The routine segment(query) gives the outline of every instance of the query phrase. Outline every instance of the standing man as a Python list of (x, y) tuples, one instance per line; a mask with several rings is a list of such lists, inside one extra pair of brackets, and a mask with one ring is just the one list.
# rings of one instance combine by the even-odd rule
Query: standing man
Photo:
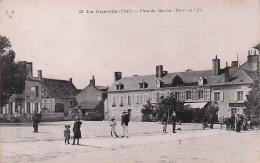
[(74, 123), (73, 130), (74, 135), (73, 144), (71, 145), (75, 145), (75, 139), (77, 139), (77, 145), (79, 145), (79, 140), (81, 137), (81, 132), (80, 128), (82, 124), (82, 122), (81, 122), (79, 117), (76, 117), (75, 120), (77, 122)]
[(125, 135), (128, 139), (128, 124), (130, 120), (129, 118), (128, 111), (127, 113), (124, 109), (121, 119), (121, 123), (123, 132), (123, 136), (121, 137), (125, 137)]
[(176, 114), (173, 110), (172, 118), (171, 116), (173, 127), (173, 133), (177, 133), (175, 131), (177, 119), (176, 116)]
[(37, 114), (35, 110), (32, 117), (33, 123), (34, 133), (38, 133), (38, 125), (40, 122), (40, 115)]
[(231, 130), (234, 130), (235, 128), (235, 120), (236, 122), (235, 118), (236, 119), (234, 114), (232, 114), (231, 118), (230, 122), (231, 120)]

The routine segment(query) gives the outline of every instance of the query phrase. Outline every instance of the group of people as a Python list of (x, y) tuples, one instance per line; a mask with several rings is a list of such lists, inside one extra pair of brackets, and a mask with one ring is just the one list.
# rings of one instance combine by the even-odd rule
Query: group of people
[(162, 115), (162, 120), (161, 120), (163, 127), (163, 133), (167, 133), (167, 125), (170, 120), (172, 123), (173, 129), (173, 133), (176, 133), (175, 129), (176, 131), (176, 125), (177, 121), (176, 114), (177, 113), (173, 112), (171, 117), (168, 118), (165, 112), (163, 116)]
[[(82, 124), (82, 123), (79, 118), (80, 117), (76, 117), (75, 120), (77, 122), (75, 122), (72, 130), (74, 134), (73, 144), (71, 145), (75, 145), (75, 140), (77, 140), (77, 145), (79, 145), (79, 140), (81, 137), (81, 132), (80, 128)], [(129, 112), (124, 111), (122, 112), (121, 123), (123, 131), (123, 136), (121, 137), (125, 137), (125, 135), (128, 139), (128, 124), (130, 120), (128, 113)], [(71, 144), (69, 143), (70, 137), (70, 125), (65, 125), (64, 135), (65, 141), (65, 145), (67, 144)], [(113, 137), (113, 133), (116, 137), (120, 137), (116, 134), (116, 125), (115, 118), (112, 118), (110, 122), (111, 132), (111, 137)]]
[(243, 127), (245, 128), (243, 129), (247, 129), (247, 126), (251, 124), (248, 124), (248, 123), (243, 116), (244, 115), (240, 115), (240, 117), (238, 114), (237, 118), (234, 114), (232, 116), (225, 119), (226, 129), (227, 131), (231, 131), (236, 130), (236, 132), (240, 132)]

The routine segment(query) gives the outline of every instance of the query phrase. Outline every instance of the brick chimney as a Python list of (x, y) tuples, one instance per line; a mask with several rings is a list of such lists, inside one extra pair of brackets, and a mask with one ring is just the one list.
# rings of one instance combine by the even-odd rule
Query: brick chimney
[(69, 80), (72, 84), (72, 78), (69, 78)]
[(220, 73), (220, 59), (217, 58), (217, 54), (215, 59), (212, 59), (212, 68), (213, 74), (214, 76), (218, 76)]
[(114, 72), (114, 81), (117, 81), (121, 79), (122, 77), (122, 73), (120, 72)]
[(250, 56), (250, 52), (249, 50), (249, 55), (247, 56), (248, 68), (251, 70), (256, 71), (257, 69), (257, 65), (259, 61), (259, 55), (256, 54), (256, 50), (255, 49), (254, 54), (253, 56), (251, 51), (251, 55)]
[(38, 70), (38, 77), (41, 81), (42, 79), (42, 70)]
[(95, 87), (95, 82), (94, 75), (90, 81), (90, 85), (94, 87)]
[(224, 78), (225, 82), (229, 82), (230, 77), (229, 73), (229, 69), (227, 61), (226, 63), (226, 67), (224, 69)]
[(162, 78), (163, 76), (163, 66), (162, 65), (158, 65), (157, 67), (156, 65), (156, 77), (158, 78)]
[(32, 77), (33, 75), (33, 73), (32, 62), (26, 62), (27, 73), (27, 77)]

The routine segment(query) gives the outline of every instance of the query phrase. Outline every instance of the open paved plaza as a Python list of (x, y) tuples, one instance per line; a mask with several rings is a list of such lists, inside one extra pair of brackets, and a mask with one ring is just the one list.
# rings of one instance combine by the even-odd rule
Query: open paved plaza
[[(172, 126), (168, 124), (168, 133), (162, 134), (162, 125), (157, 122), (148, 123), (142, 122), (131, 122), (129, 126), (129, 138), (111, 138), (110, 131), (109, 122), (105, 121), (97, 122), (84, 121), (81, 129), (82, 133), (82, 139), (80, 139), (80, 145), (65, 145), (63, 135), (64, 125), (68, 124), (72, 125), (73, 121), (67, 122), (61, 122), (50, 122), (40, 123), (39, 128), (39, 133), (33, 133), (33, 129), (31, 124), (14, 125), (15, 124), (1, 125), (1, 163), (18, 162), (22, 162), (26, 163), (33, 162), (46, 162), (50, 163), (57, 162), (109, 162), (113, 163), (151, 162), (219, 162), (260, 162), (260, 132), (252, 131), (242, 131), (240, 134), (233, 131), (220, 130), (220, 125), (215, 125), (213, 129), (202, 130), (201, 124), (188, 124), (176, 125), (182, 130), (177, 130), (176, 134), (172, 134)], [(117, 132), (121, 137), (122, 133), (120, 124), (118, 121)], [(72, 143), (72, 139), (69, 141)]]

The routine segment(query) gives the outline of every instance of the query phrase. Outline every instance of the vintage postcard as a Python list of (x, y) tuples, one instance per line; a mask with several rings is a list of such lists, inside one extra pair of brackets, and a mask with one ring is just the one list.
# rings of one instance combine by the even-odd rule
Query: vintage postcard
[(119, 163), (150, 162), (175, 162), (179, 163), (200, 162), (260, 162), (260, 135), (258, 131), (260, 120), (259, 54), (260, 50), (260, 0), (112, 0), (108, 1), (102, 0), (0, 0), (0, 163), (22, 162), (20, 163), (42, 162), (46, 163), (61, 162)]

